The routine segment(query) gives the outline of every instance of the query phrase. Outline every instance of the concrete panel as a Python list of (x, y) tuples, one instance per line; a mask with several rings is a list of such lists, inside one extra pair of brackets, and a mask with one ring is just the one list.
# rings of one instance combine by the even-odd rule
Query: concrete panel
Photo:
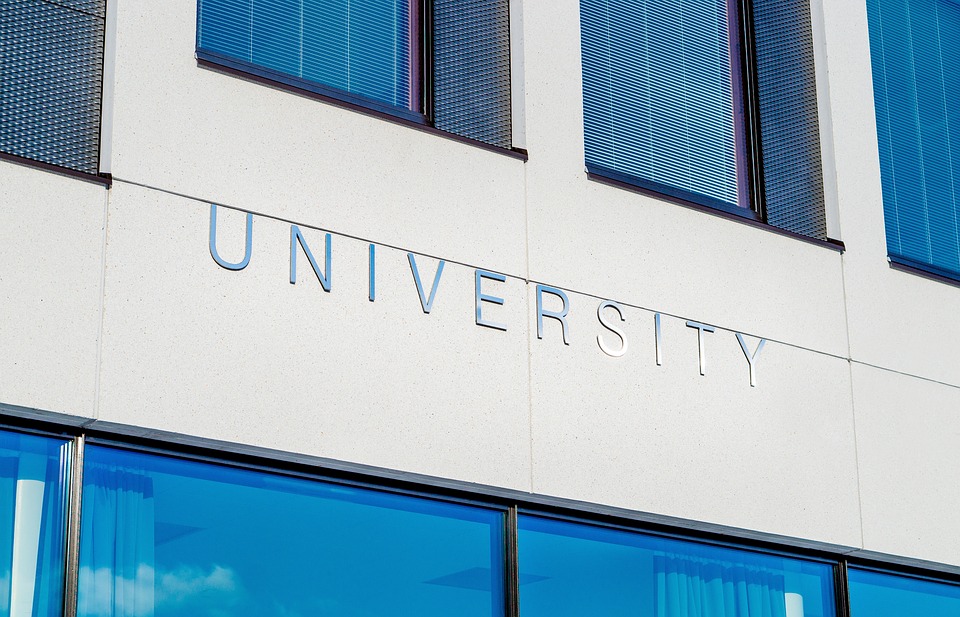
[(704, 315), (725, 327), (738, 328), (797, 345), (838, 355), (847, 354), (840, 258), (836, 251), (637, 193), (587, 180), (584, 165), (578, 3), (525, 3), (525, 46), (528, 92), (527, 140), (531, 156), (527, 165), (530, 269), (531, 278), (665, 312)]
[(116, 177), (206, 200), (284, 218), (430, 254), (521, 275), (525, 273), (523, 194), (524, 162), (395, 123), (278, 90), (198, 66), (195, 58), (196, 0), (173, 0), (162, 3), (121, 3), (118, 9), (118, 48), (112, 170)]
[(825, 4), (833, 79), (831, 87), (837, 160), (837, 173), (843, 230), (848, 250), (843, 259), (852, 358), (863, 362), (960, 385), (960, 350), (955, 343), (960, 337), (960, 323), (954, 318), (960, 311), (960, 288), (890, 268), (887, 257), (870, 57), (865, 2), (829, 2)]
[[(297, 283), (289, 283), (291, 224), (259, 216), (254, 218), (251, 260), (244, 270), (232, 272), (217, 266), (208, 251), (209, 205), (117, 182), (110, 212), (111, 234), (107, 257), (101, 419), (111, 421), (463, 480), (527, 489), (529, 485), (526, 302), (522, 281), (485, 282), (484, 292), (506, 298), (505, 306), (484, 305), (484, 317), (509, 324), (506, 332), (475, 326), (474, 270), (450, 262), (445, 266), (431, 314), (424, 314), (405, 252), (378, 247), (375, 302), (368, 301), (368, 245), (336, 234), (331, 239), (331, 291), (324, 293), (303, 252), (298, 248)], [(223, 259), (236, 262), (244, 257), (244, 214), (220, 208), (217, 247)], [(324, 237), (320, 230), (301, 228), (321, 270), (324, 266)], [(425, 294), (429, 295), (438, 261), (422, 256), (417, 259)]]
[(0, 402), (79, 416), (95, 417), (95, 403), (105, 204), (108, 191), (102, 186), (0, 161)]
[(960, 388), (926, 381), (854, 363), (853, 379), (865, 549), (956, 565), (960, 565), (960, 537), (957, 533), (956, 513), (960, 508), (960, 464), (957, 445), (960, 441)]
[[(532, 341), (531, 353), (533, 464), (533, 485), (536, 492), (685, 518), (853, 546), (860, 545), (859, 517), (849, 370), (845, 360), (769, 341), (756, 359), (756, 387), (750, 387), (748, 364), (733, 331), (704, 332), (705, 376), (699, 372), (698, 330), (687, 326), (687, 319), (704, 319), (701, 315), (662, 318), (662, 365), (657, 367), (653, 313), (635, 308), (625, 309), (623, 328), (629, 342), (628, 352), (619, 359), (603, 355), (595, 338), (599, 333), (613, 346), (619, 340), (600, 326), (596, 315), (598, 299), (571, 294), (569, 347), (562, 344), (557, 320), (547, 320), (544, 339)], [(759, 339), (746, 337), (751, 354)]]

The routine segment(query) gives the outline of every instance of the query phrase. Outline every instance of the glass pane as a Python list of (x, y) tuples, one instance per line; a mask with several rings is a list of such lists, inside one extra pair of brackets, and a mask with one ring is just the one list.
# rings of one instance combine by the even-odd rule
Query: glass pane
[(419, 111), (420, 105), (416, 87), (419, 77), (419, 44), (418, 5), (415, 0), (365, 0), (359, 3), (343, 0), (198, 0), (198, 47), (280, 73), (406, 109)]
[(948, 276), (960, 276), (960, 112), (960, 106), (954, 104), (960, 96), (960, 4), (953, 0), (868, 0), (867, 4), (883, 199), (888, 251), (892, 255)]
[(60, 440), (0, 431), (0, 615), (39, 617), (53, 617), (61, 614), (63, 594), (66, 488), (69, 475), (70, 444)]
[(568, 617), (590, 615), (617, 617), (829, 617), (834, 615), (833, 577), (830, 565), (644, 535), (636, 533), (531, 517), (521, 517), (519, 536), (521, 614), (525, 617)]
[(585, 152), (588, 168), (626, 175), (661, 192), (708, 205), (748, 207), (745, 173), (737, 171), (745, 162), (741, 123), (742, 109), (738, 54), (731, 52), (737, 44), (736, 4), (727, 0), (580, 0), (584, 110)]
[(251, 471), (99, 447), (86, 448), (80, 554), (79, 616), (84, 617), (205, 617), (441, 615), (488, 617), (503, 615), (503, 514), (495, 511)]
[(960, 586), (951, 585), (849, 568), (849, 588), (851, 607), (851, 617), (955, 617), (960, 614)]

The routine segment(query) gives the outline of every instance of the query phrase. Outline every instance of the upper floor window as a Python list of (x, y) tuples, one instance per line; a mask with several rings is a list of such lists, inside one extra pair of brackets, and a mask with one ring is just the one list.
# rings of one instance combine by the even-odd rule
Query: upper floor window
[(679, 200), (740, 214), (813, 238), (826, 239), (810, 9), (806, 0), (627, 0), (580, 0), (586, 165), (589, 173), (628, 183)]
[(99, 173), (101, 96), (103, 75), (105, 0), (65, 0), (54, 2), (43, 0), (19, 0), (15, 2), (4, 2), (0, 22), (0, 152), (92, 175)]
[(956, 0), (867, 0), (883, 200), (888, 252), (892, 261), (960, 279), (960, 3)]
[(197, 58), (257, 75), (261, 77), (435, 127), (462, 136), (502, 147), (511, 147), (509, 20), (507, 0), (295, 0), (198, 0)]

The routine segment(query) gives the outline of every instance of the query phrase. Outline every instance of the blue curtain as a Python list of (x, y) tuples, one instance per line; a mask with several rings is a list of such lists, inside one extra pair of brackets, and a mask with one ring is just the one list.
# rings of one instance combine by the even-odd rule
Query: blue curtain
[(737, 14), (731, 14), (729, 0), (580, 0), (585, 148), (587, 171), (613, 177), (621, 174), (626, 181), (686, 200), (726, 209), (748, 207), (745, 174), (737, 170), (745, 163), (739, 116), (742, 112), (742, 96), (739, 90), (739, 58), (730, 48), (738, 33), (728, 25), (736, 22)]
[(960, 3), (955, 0), (867, 0), (868, 13), (887, 247), (891, 258), (949, 276), (960, 277), (960, 104)]
[(153, 488), (151, 479), (142, 473), (113, 465), (93, 464), (84, 467), (83, 512), (81, 522), (80, 568), (78, 602), (78, 616), (83, 617), (152, 617), (154, 613), (154, 537), (155, 533)]
[(198, 0), (198, 50), (211, 52), (280, 74), (294, 77), (408, 110), (419, 111), (418, 18), (415, 0), (249, 0)]
[(784, 578), (782, 574), (769, 569), (719, 561), (677, 556), (664, 553), (654, 555), (654, 567), (656, 575), (656, 617), (786, 617)]

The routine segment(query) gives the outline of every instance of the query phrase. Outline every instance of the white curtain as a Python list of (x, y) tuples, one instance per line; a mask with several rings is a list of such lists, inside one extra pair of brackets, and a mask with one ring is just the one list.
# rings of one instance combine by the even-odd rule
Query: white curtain
[(653, 557), (656, 576), (656, 617), (792, 617), (787, 615), (783, 573), (778, 571), (756, 566), (667, 554), (658, 554)]
[(83, 509), (81, 533), (80, 577), (78, 595), (78, 617), (154, 617), (154, 501), (152, 480), (145, 474), (111, 465), (91, 465), (84, 469)]

